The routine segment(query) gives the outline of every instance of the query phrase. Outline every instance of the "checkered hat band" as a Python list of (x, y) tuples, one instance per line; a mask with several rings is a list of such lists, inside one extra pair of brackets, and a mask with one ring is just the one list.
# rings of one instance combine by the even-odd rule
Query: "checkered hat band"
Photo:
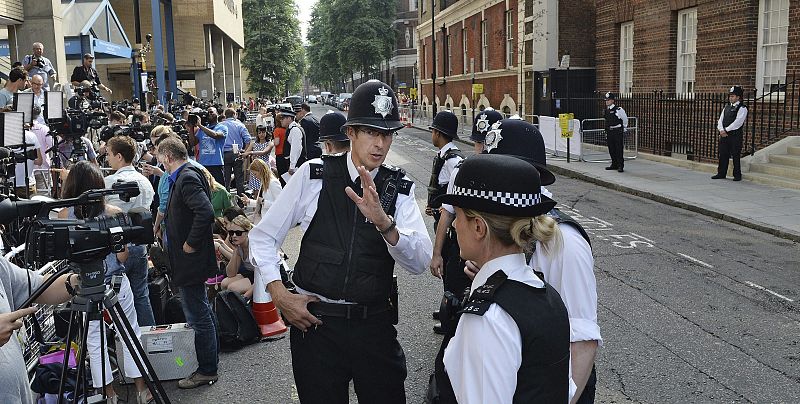
[(482, 190), (477, 190), (458, 186), (454, 186), (453, 190), (453, 194), (458, 195), (478, 198), (493, 201), (504, 205), (516, 207), (529, 207), (541, 203), (541, 194), (502, 192)]

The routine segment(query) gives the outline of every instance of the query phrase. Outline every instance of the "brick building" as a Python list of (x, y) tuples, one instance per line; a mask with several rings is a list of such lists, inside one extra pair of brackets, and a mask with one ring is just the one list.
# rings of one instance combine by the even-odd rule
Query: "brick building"
[[(488, 1), (470, 0), (442, 1), (436, 2), (424, 1), (419, 2), (420, 22), (418, 27), (420, 88), (419, 103), (428, 109), (434, 103), (441, 108), (453, 109), (467, 117), (474, 106), (479, 109), (492, 107), (508, 114), (520, 112), (527, 115), (537, 113), (537, 90), (550, 97), (552, 87), (548, 87), (548, 77), (558, 66), (562, 55), (569, 53), (571, 57), (571, 66), (576, 72), (587, 68), (593, 81), (594, 53), (594, 1), (586, 0), (492, 0)], [(476, 84), (483, 84), (484, 94), (472, 96), (473, 79)], [(435, 99), (433, 95), (434, 59), (436, 64)], [(436, 55), (433, 54), (432, 36), (436, 43)], [(536, 85), (534, 76), (544, 76)], [(435, 20), (432, 28), (431, 13)]]

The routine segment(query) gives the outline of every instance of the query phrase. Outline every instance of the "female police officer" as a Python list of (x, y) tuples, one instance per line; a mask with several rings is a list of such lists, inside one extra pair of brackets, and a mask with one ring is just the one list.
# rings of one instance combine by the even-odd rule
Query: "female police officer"
[(452, 193), (440, 197), (441, 202), (454, 206), (456, 210), (455, 222), (462, 258), (475, 262), (480, 269), (472, 283), (470, 296), (464, 308), (455, 333), (444, 353), (445, 369), (452, 394), (443, 391), (442, 402), (449, 396), (459, 403), (490, 403), (567, 402), (569, 395), (570, 332), (567, 311), (558, 293), (538, 278), (526, 263), (523, 247), (534, 241), (541, 241), (546, 250), (553, 252), (561, 249), (561, 236), (555, 221), (546, 215), (557, 203), (541, 194), (539, 172), (531, 164), (512, 156), (483, 154), (470, 157), (463, 162), (454, 184)]

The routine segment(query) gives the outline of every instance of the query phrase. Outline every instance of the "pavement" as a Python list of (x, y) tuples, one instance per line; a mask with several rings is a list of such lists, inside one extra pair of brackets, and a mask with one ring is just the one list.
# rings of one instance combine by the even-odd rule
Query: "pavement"
[[(554, 173), (593, 183), (611, 189), (645, 198), (751, 228), (800, 243), (800, 191), (796, 190), (758, 184), (748, 181), (745, 173), (743, 181), (735, 182), (730, 178), (723, 180), (712, 180), (709, 173), (642, 158), (626, 161), (624, 173), (605, 169), (609, 162), (586, 162), (573, 160), (568, 164), (564, 158), (548, 158), (547, 165)], [(413, 126), (426, 131), (427, 127)], [(462, 142), (471, 144), (468, 138)]]

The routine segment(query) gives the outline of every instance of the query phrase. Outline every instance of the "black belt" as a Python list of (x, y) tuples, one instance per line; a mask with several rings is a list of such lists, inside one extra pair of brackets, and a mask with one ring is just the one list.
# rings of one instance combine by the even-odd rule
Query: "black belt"
[(323, 316), (340, 317), (348, 319), (355, 318), (366, 319), (389, 311), (390, 305), (388, 301), (382, 304), (372, 304), (368, 305), (356, 304), (340, 304), (320, 302), (309, 302), (307, 307), (309, 312), (317, 316)]

